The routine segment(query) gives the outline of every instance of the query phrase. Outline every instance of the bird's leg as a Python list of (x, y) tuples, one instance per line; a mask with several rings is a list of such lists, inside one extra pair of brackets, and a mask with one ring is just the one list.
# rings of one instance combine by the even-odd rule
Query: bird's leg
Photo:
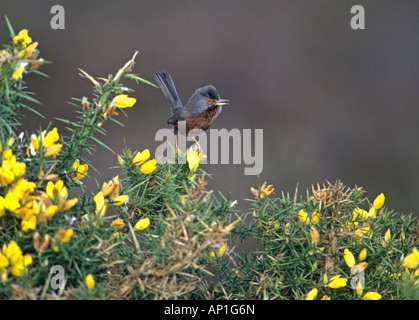
[(198, 149), (196, 150), (199, 151), (200, 151), (201, 148), (199, 143), (198, 142), (194, 136), (193, 140), (194, 140), (196, 144)]
[(179, 153), (178, 142), (178, 134), (179, 133), (175, 132), (175, 151), (176, 157)]

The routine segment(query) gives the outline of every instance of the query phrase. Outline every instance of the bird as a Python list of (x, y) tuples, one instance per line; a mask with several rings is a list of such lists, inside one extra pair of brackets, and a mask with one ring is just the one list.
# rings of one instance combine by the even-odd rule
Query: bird
[[(216, 88), (212, 85), (208, 85), (196, 89), (185, 106), (182, 104), (171, 76), (167, 70), (162, 72), (156, 71), (154, 75), (157, 82), (168, 102), (171, 110), (171, 115), (167, 122), (169, 124), (173, 125), (173, 129), (175, 133), (176, 153), (178, 153), (177, 139), (178, 135), (178, 121), (186, 121), (186, 134), (196, 129), (206, 131), (214, 120), (220, 113), (223, 105), (229, 105), (229, 100), (225, 99), (220, 99), (220, 96)], [(200, 148), (199, 143), (194, 139), (198, 146), (198, 150)]]

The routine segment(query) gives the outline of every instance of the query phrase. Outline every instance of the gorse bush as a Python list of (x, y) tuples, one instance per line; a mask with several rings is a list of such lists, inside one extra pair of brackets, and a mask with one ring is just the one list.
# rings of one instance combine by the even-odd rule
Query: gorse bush
[[(141, 151), (132, 151), (126, 146), (114, 160), (120, 173), (97, 187), (94, 192), (86, 190), (82, 181), (92, 175), (93, 167), (86, 157), (92, 155), (97, 145), (109, 149), (104, 141), (107, 120), (120, 124), (116, 117), (135, 105), (136, 99), (129, 96), (132, 91), (122, 83), (124, 79), (134, 80), (139, 84), (154, 85), (133, 72), (135, 54), (116, 74), (96, 79), (80, 69), (81, 75), (93, 84), (93, 96), (73, 99), (71, 103), (78, 115), (77, 120), (58, 119), (68, 130), (68, 135), (62, 134), (52, 123), (36, 132), (28, 132), (20, 125), (22, 110), (37, 111), (25, 105), (25, 101), (37, 103), (25, 86), (23, 78), (33, 73), (43, 76), (39, 69), (45, 63), (26, 29), (16, 34), (6, 18), (11, 40), (0, 52), (0, 298), (6, 299), (324, 299), (419, 299), (419, 254), (417, 247), (419, 232), (417, 220), (410, 215), (401, 215), (386, 208), (383, 193), (370, 204), (361, 187), (350, 188), (339, 182), (315, 187), (304, 201), (284, 195), (274, 198), (274, 186), (266, 183), (251, 189), (254, 199), (249, 200), (250, 212), (239, 213), (228, 197), (206, 190), (206, 173), (198, 166), (205, 155), (191, 147), (186, 154), (176, 155), (184, 160), (173, 163), (157, 163), (156, 159), (150, 159), (150, 151), (144, 146)], [(262, 251), (237, 254), (234, 250), (234, 242), (256, 239), (263, 245)]]

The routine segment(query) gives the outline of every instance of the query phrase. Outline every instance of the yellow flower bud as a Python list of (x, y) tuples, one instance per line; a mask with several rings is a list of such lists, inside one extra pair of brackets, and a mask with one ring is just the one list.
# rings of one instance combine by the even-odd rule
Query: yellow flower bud
[(372, 206), (369, 211), (368, 213), (368, 217), (375, 218), (376, 216), (376, 210), (374, 206)]
[(352, 253), (346, 248), (344, 251), (344, 258), (347, 265), (351, 268), (355, 265), (355, 259)]
[(124, 221), (122, 220), (124, 219), (118, 219), (114, 220), (111, 224), (112, 228), (116, 230), (122, 230), (125, 225)]
[(137, 230), (141, 230), (145, 229), (149, 226), (150, 222), (150, 220), (147, 216), (147, 218), (144, 218), (140, 220), (136, 223), (135, 227)]
[(46, 148), (48, 148), (52, 146), (59, 138), (59, 134), (58, 133), (57, 128), (55, 128), (48, 132), (45, 138), (44, 144)]
[(360, 219), (366, 219), (368, 216), (368, 212), (367, 212), (364, 210), (358, 207), (354, 209), (353, 214), (353, 220), (355, 220), (359, 218)]
[(200, 163), (200, 159), (198, 151), (194, 151), (191, 149), (190, 149), (187, 156), (187, 161), (189, 165), (189, 168), (191, 172), (195, 171), (198, 167)]
[(375, 292), (369, 292), (364, 295), (364, 300), (377, 300), (381, 299), (382, 296), (379, 293)]
[(6, 256), (4, 256), (0, 251), (0, 271), (2, 271), (9, 266), (9, 261)]
[(117, 108), (124, 108), (131, 107), (136, 103), (136, 99), (134, 98), (129, 97), (126, 95), (119, 95), (115, 97), (114, 96), (113, 102)]
[(357, 287), (356, 288), (356, 292), (358, 296), (361, 296), (363, 292), (363, 287), (361, 281), (358, 281)]
[(89, 290), (93, 290), (95, 286), (95, 281), (92, 275), (90, 274), (89, 274), (85, 277), (85, 281), (86, 285)]
[(100, 192), (97, 193), (94, 198), (94, 203), (95, 201), (96, 207), (95, 214), (100, 217), (104, 215), (107, 209), (107, 202), (106, 202), (103, 194), (101, 190)]
[(120, 165), (123, 165), (124, 163), (124, 162), (123, 158), (119, 155), (117, 155), (117, 159)]
[(365, 247), (360, 253), (359, 255), (359, 259), (360, 261), (364, 261), (365, 260), (367, 256), (367, 251)]
[(318, 291), (318, 290), (319, 289), (315, 288), (311, 290), (306, 294), (305, 300), (313, 300), (317, 297)]
[(12, 78), (16, 80), (21, 77), (24, 71), (25, 71), (25, 67), (23, 66), (19, 66), (13, 73)]
[(114, 199), (113, 200), (112, 204), (117, 206), (120, 205), (121, 205), (127, 202), (129, 198), (129, 196), (127, 195), (121, 195), (119, 196)]
[(316, 223), (318, 223), (320, 220), (320, 214), (316, 208), (313, 212), (312, 217), (312, 221)]
[(319, 242), (320, 238), (319, 232), (317, 230), (314, 226), (311, 226), (310, 231), (310, 235), (313, 243), (315, 244)]
[(385, 201), (385, 197), (383, 193), (382, 193), (378, 196), (377, 196), (373, 203), (373, 207), (377, 210), (378, 210), (383, 206)]
[(387, 229), (387, 230), (384, 236), (384, 241), (382, 243), (384, 247), (385, 247), (390, 240), (391, 238), (391, 234), (390, 229)]
[(224, 254), (227, 248), (227, 243), (224, 243), (222, 247), (218, 250), (217, 256), (220, 257), (222, 257)]
[(328, 285), (331, 288), (335, 289), (339, 288), (344, 287), (347, 285), (347, 279), (345, 278), (341, 278), (341, 275), (336, 275), (338, 276), (334, 276), (330, 281)]

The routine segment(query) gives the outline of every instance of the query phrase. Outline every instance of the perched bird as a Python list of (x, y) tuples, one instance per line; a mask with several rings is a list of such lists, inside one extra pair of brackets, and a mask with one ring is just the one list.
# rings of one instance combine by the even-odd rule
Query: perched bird
[(173, 81), (170, 75), (167, 71), (162, 72), (155, 72), (155, 78), (159, 86), (168, 100), (172, 116), (168, 119), (167, 123), (173, 125), (176, 137), (176, 152), (178, 151), (177, 144), (178, 122), (181, 121), (186, 121), (186, 134), (195, 129), (200, 129), (206, 131), (209, 127), (214, 119), (220, 114), (223, 105), (229, 105), (228, 100), (221, 99), (215, 87), (211, 85), (209, 85), (199, 88), (194, 92), (185, 107), (183, 106), (176, 89)]

